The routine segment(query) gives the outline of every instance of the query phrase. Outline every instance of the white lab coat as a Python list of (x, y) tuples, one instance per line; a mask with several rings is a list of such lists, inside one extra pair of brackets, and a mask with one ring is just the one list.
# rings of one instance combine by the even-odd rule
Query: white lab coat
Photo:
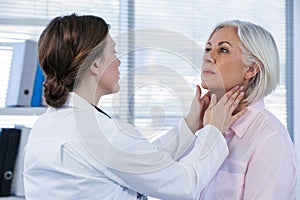
[(75, 93), (70, 93), (64, 106), (58, 109), (50, 108), (37, 121), (31, 131), (25, 151), (24, 175), (25, 195), (27, 200), (76, 200), (83, 199), (92, 200), (119, 199), (123, 200), (136, 199), (138, 193), (162, 199), (197, 199), (205, 185), (210, 181), (228, 154), (228, 149), (224, 138), (216, 127), (209, 125), (199, 131), (194, 135), (183, 120), (163, 137), (151, 144), (132, 126), (119, 123), (98, 112), (95, 108)]

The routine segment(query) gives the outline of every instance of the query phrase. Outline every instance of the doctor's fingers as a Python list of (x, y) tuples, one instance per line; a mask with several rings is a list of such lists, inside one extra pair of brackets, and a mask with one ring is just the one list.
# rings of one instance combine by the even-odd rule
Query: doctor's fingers
[(236, 108), (238, 107), (239, 103), (243, 100), (244, 96), (245, 93), (243, 92), (237, 93), (237, 92), (228, 100), (227, 104), (231, 107), (229, 107), (229, 112), (232, 113), (233, 113)]
[(203, 96), (201, 99), (201, 102), (206, 102), (204, 103), (208, 106), (209, 105), (212, 93), (213, 92), (209, 91), (204, 95)]
[(237, 86), (228, 91), (223, 95), (219, 101), (221, 101), (219, 102), (225, 105), (226, 104), (230, 106), (234, 103), (235, 100), (242, 91), (243, 91), (244, 87), (245, 86)]
[[(212, 93), (211, 96), (210, 101), (208, 107), (208, 109), (212, 109), (217, 103), (218, 101), (217, 100), (217, 96), (216, 95)], [(222, 104), (223, 106), (223, 103)]]
[[(211, 96), (211, 92), (209, 91), (201, 98), (200, 99), (200, 103), (202, 107), (202, 111), (205, 111), (208, 107), (210, 103)], [(201, 89), (199, 85), (200, 91)]]
[(240, 111), (234, 115), (231, 116), (229, 122), (231, 124), (232, 124), (243, 115), (244, 115), (247, 110), (247, 107), (244, 108)]
[(202, 93), (201, 89), (199, 85), (197, 85), (196, 88), (196, 98), (198, 102), (201, 102), (201, 97)]

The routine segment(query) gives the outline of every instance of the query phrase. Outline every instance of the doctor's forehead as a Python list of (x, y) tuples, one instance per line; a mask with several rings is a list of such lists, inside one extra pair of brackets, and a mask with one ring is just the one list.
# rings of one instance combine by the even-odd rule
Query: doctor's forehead
[(116, 44), (114, 40), (111, 36), (112, 35), (108, 34), (107, 39), (108, 45), (114, 47)]

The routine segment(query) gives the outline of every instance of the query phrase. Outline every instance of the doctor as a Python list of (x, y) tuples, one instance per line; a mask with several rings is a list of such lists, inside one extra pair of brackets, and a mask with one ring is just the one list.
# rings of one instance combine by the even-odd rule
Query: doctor
[(201, 191), (212, 178), (228, 154), (228, 149), (222, 133), (238, 118), (246, 111), (244, 110), (235, 115), (231, 114), (243, 97), (241, 89), (235, 88), (230, 91), (217, 103), (213, 96), (209, 104), (208, 95), (200, 99), (201, 93), (199, 86), (188, 116), (162, 138), (151, 144), (133, 127), (127, 124), (122, 124), (116, 121), (96, 106), (103, 95), (118, 92), (119, 69), (120, 61), (115, 55), (115, 44), (109, 33), (109, 26), (103, 19), (93, 16), (78, 16), (74, 14), (67, 16), (54, 18), (43, 32), (38, 42), (39, 60), (45, 76), (44, 89), (44, 97), (49, 107), (46, 113), (39, 118), (32, 129), (25, 152), (24, 180), (26, 200), (55, 199), (67, 200), (76, 199), (98, 200), (109, 199), (146, 199), (145, 195), (163, 199), (197, 199)]

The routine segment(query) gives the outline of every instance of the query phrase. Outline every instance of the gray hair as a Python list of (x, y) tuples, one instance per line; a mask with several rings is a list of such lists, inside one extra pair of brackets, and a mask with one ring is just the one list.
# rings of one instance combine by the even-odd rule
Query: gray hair
[(270, 32), (269, 32), (260, 26), (249, 22), (237, 20), (231, 20), (219, 23), (213, 30), (209, 37), (210, 39), (214, 33), (218, 30), (224, 27), (235, 27), (237, 31), (237, 34), (241, 42), (240, 48), (243, 53), (243, 61), (245, 65), (250, 66), (256, 65), (259, 67), (260, 71), (253, 77), (249, 83), (249, 86), (246, 92), (246, 97), (245, 102), (249, 105), (268, 95), (273, 92), (276, 88), (279, 82), (280, 74), (280, 66), (278, 50), (274, 39)]

